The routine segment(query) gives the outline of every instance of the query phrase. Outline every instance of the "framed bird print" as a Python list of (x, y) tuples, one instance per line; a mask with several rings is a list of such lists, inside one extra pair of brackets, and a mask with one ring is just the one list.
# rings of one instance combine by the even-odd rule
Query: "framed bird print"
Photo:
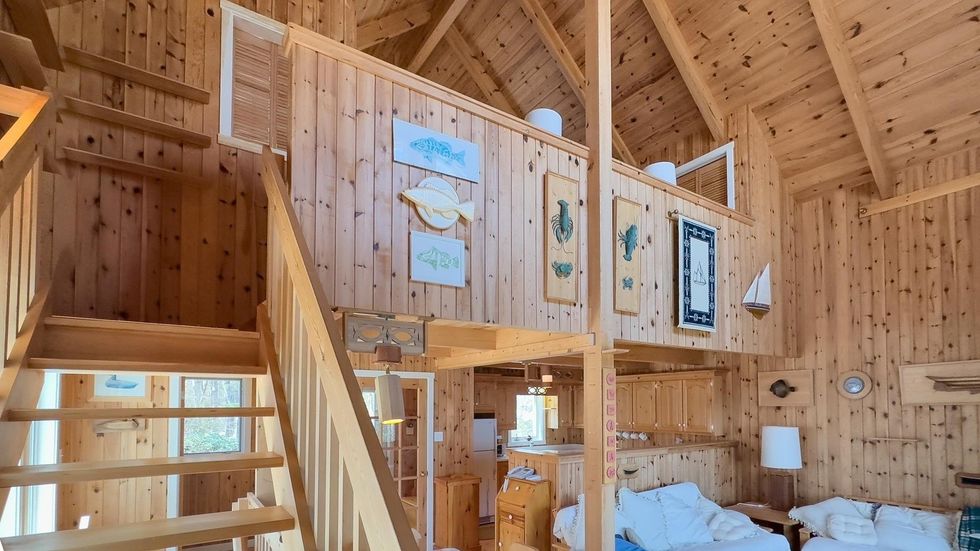
[(639, 204), (621, 197), (615, 197), (613, 206), (615, 266), (614, 279), (614, 309), (619, 312), (629, 314), (639, 314), (640, 303), (642, 250), (640, 217), (642, 210)]
[(716, 250), (717, 228), (678, 215), (678, 306), (679, 312), (678, 327), (711, 332), (716, 331)]
[(576, 304), (578, 296), (578, 281), (580, 270), (578, 262), (579, 224), (579, 182), (553, 173), (547, 173), (545, 177), (545, 237), (544, 242), (545, 300)]

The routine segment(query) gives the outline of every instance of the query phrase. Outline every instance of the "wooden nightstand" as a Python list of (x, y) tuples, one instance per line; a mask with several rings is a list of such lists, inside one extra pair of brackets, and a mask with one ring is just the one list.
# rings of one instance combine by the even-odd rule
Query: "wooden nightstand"
[(757, 507), (740, 504), (732, 505), (725, 509), (736, 511), (744, 514), (758, 524), (765, 527), (772, 528), (776, 533), (780, 533), (786, 537), (793, 551), (799, 551), (800, 547), (799, 531), (801, 526), (799, 522), (788, 517), (787, 512), (767, 507)]

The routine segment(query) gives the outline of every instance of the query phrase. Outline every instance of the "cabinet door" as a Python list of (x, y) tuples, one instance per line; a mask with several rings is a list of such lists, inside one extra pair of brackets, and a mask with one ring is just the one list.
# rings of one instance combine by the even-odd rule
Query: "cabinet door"
[(683, 380), (665, 380), (657, 383), (655, 404), (656, 418), (656, 430), (663, 431), (678, 432), (684, 430), (683, 391)]
[(655, 382), (651, 381), (647, 382), (637, 382), (632, 384), (633, 390), (632, 396), (633, 426), (636, 429), (642, 431), (653, 431), (656, 427), (656, 393)]
[(573, 385), (573, 417), (572, 426), (581, 428), (584, 427), (584, 410), (585, 406), (584, 389), (584, 385)]
[(632, 429), (634, 424), (633, 415), (633, 383), (621, 383), (617, 384), (616, 395), (616, 403), (617, 427), (624, 429)]
[(566, 428), (571, 426), (573, 419), (573, 386), (565, 384), (557, 386), (557, 395), (558, 401), (557, 405), (558, 411), (558, 422), (560, 428)]
[(474, 385), (474, 407), (484, 409), (496, 409), (497, 405), (496, 400), (498, 383), (483, 381), (476, 381)]
[(684, 380), (684, 397), (685, 431), (691, 432), (708, 433), (714, 431), (713, 420), (713, 380), (708, 378)]
[(508, 551), (512, 544), (525, 544), (525, 539), (524, 528), (515, 524), (504, 521), (499, 523), (497, 549), (504, 551)]
[(516, 387), (512, 384), (499, 384), (497, 390), (496, 411), (496, 415), (498, 422), (498, 430), (512, 430), (516, 428)]

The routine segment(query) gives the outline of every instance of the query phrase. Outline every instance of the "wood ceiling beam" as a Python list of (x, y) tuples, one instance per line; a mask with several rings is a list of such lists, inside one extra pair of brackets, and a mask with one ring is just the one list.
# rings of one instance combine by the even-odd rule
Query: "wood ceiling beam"
[(10, 18), (13, 22), (18, 33), (31, 39), (39, 58), (44, 66), (60, 71), (65, 71), (59, 48), (45, 10), (40, 8), (36, 0), (5, 0)]
[(25, 86), (37, 90), (44, 90), (47, 86), (47, 81), (39, 58), (33, 43), (29, 38), (0, 30), (0, 51), (4, 52), (2, 63), (11, 83), (15, 87)]
[(885, 199), (894, 196), (895, 183), (893, 175), (887, 164), (882, 143), (854, 62), (847, 48), (845, 38), (834, 6), (831, 0), (809, 0), (809, 4), (819, 31), (823, 43), (838, 81), (861, 144), (868, 161), (880, 197)]
[(726, 138), (724, 118), (724, 111), (714, 97), (700, 70), (675, 18), (665, 0), (642, 0), (669, 52), (684, 82), (714, 139), (723, 142)]
[(535, 343), (450, 357), (435, 359), (435, 365), (437, 369), (452, 369), (490, 365), (519, 361), (531, 361), (541, 358), (570, 355), (582, 353), (585, 349), (595, 346), (595, 336), (590, 333)]
[(442, 5), (442, 9), (438, 11), (439, 15), (429, 24), (426, 35), (421, 44), (406, 68), (416, 74), (429, 58), (436, 47), (451, 27), (469, 0), (445, 0)]
[(446, 33), (445, 37), (451, 49), (457, 56), (469, 75), (481, 90), (490, 105), (510, 114), (520, 117), (520, 111), (503, 92), (500, 86), (490, 72), (490, 68), (484, 62), (479, 53), (472, 48), (455, 26), (451, 26)]
[(428, 6), (423, 3), (417, 3), (384, 15), (358, 26), (356, 40), (357, 48), (362, 50), (386, 41), (423, 26), (430, 22), (432, 14)]
[(863, 218), (889, 211), (950, 194), (980, 186), (980, 173), (975, 173), (968, 176), (946, 182), (923, 189), (917, 190), (910, 193), (870, 203), (859, 208), (859, 216)]
[[(525, 13), (534, 25), (538, 35), (553, 59), (557, 62), (563, 75), (580, 102), (585, 106), (585, 94), (586, 80), (584, 75), (574, 58), (570, 53), (544, 9), (538, 0), (521, 0), (521, 4)], [(633, 166), (638, 164), (619, 132), (613, 126), (612, 131), (613, 145), (623, 161)]]

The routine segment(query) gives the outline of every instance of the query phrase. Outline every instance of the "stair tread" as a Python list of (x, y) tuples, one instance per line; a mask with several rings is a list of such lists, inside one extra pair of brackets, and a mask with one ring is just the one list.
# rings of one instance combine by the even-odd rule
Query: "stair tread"
[(244, 365), (218, 364), (191, 362), (157, 362), (121, 360), (75, 359), (40, 357), (30, 358), (28, 366), (33, 369), (117, 373), (129, 372), (146, 373), (162, 373), (242, 375), (258, 376), (266, 374), (266, 368), (258, 365)]
[(273, 532), (289, 530), (294, 527), (294, 520), (283, 507), (276, 506), (244, 510), (213, 513), (168, 519), (159, 519), (117, 526), (64, 531), (0, 539), (4, 551), (34, 551), (41, 548), (50, 551), (73, 551), (95, 549), (102, 551), (134, 551), (159, 549), (168, 547), (204, 543)]
[(241, 408), (69, 408), (47, 409), (11, 409), (4, 420), (14, 422), (52, 420), (58, 421), (96, 419), (163, 418), (235, 417), (271, 417), (276, 413), (273, 407), (245, 407)]
[(97, 329), (129, 330), (143, 332), (152, 332), (178, 334), (186, 334), (200, 336), (211, 336), (223, 338), (238, 338), (254, 340), (258, 340), (258, 333), (254, 331), (244, 331), (235, 329), (173, 324), (102, 319), (53, 315), (45, 320), (46, 325), (78, 327), (85, 327)]
[(280, 455), (270, 452), (256, 452), (252, 453), (225, 453), (103, 461), (63, 463), (42, 465), (0, 467), (0, 487), (7, 487), (50, 484), (60, 484), (98, 480), (232, 471), (279, 467), (283, 465), (283, 459)]

